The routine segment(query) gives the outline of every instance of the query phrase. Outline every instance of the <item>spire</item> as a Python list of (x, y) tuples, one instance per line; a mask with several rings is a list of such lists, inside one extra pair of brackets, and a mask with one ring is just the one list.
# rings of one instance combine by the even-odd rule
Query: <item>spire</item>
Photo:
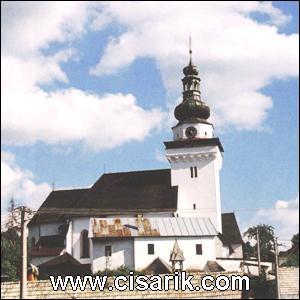
[(177, 239), (176, 239), (174, 244), (173, 249), (170, 255), (170, 261), (184, 261), (185, 259), (183, 255), (183, 253), (178, 244)]
[(191, 39), (191, 35), (189, 38), (189, 48), (190, 60), (189, 65), (192, 65), (192, 52)]
[(193, 65), (192, 58), (192, 54), (191, 37), (189, 37), (189, 50), (190, 60), (188, 65), (183, 69), (184, 77), (182, 80), (183, 86), (183, 102), (176, 107), (174, 113), (176, 118), (180, 123), (185, 122), (193, 122), (195, 123), (202, 122), (206, 123), (210, 115), (210, 110), (208, 106), (204, 102), (201, 98), (200, 85), (201, 80), (198, 75), (198, 71), (195, 65)]
[(190, 58), (188, 66), (186, 66), (183, 70), (184, 75), (186, 76), (191, 75), (192, 77), (192, 75), (196, 76), (198, 75), (198, 71), (196, 67), (196, 66), (193, 65), (192, 58), (192, 50), (191, 41), (191, 37), (189, 37), (189, 52)]
[[(183, 262), (185, 259), (183, 255), (183, 251), (180, 248), (178, 244), (177, 239), (175, 239), (175, 243), (174, 244), (173, 249), (170, 254), (170, 260), (169, 260), (172, 264), (172, 271), (174, 272), (177, 270), (182, 271), (183, 269)], [(176, 267), (177, 265), (177, 269)]]

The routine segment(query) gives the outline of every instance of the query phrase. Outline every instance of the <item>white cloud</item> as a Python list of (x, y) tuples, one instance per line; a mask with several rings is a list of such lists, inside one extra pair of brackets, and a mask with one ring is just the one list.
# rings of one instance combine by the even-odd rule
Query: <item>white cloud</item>
[(295, 199), (286, 201), (287, 200), (279, 200), (275, 203), (273, 208), (267, 210), (265, 209), (259, 210), (255, 216), (252, 221), (253, 224), (263, 223), (271, 225), (275, 228), (275, 235), (282, 239), (285, 243), (292, 238), (293, 235), (299, 232), (299, 195), (297, 195)]
[[(203, 82), (202, 91), (204, 100), (207, 99), (212, 111), (211, 121), (219, 128), (233, 125), (239, 129), (261, 129), (272, 105), (272, 99), (262, 93), (261, 89), (271, 82), (273, 78), (284, 78), (298, 75), (298, 34), (287, 35), (278, 33), (278, 26), (286, 23), (291, 19), (268, 2), (214, 2), (198, 2), (95, 2), (2, 2), (1, 57), (2, 135), (4, 144), (30, 144), (40, 141), (47, 143), (64, 143), (79, 141), (96, 150), (108, 149), (131, 140), (141, 140), (162, 123), (169, 127), (170, 123), (175, 121), (172, 115), (175, 103), (179, 102), (181, 69), (187, 62), (187, 36), (192, 35), (193, 39), (194, 61), (198, 64)], [(98, 76), (117, 72), (130, 64), (139, 57), (153, 57), (162, 75), (162, 79), (169, 96), (167, 106), (171, 112), (168, 116), (157, 109), (147, 110), (140, 107), (133, 95), (97, 95), (73, 88), (48, 93), (40, 86), (58, 81), (68, 83), (68, 77), (61, 67), (63, 62), (76, 58), (77, 52), (72, 45), (73, 40), (84, 38), (84, 34), (90, 30), (102, 30), (111, 23), (121, 25), (123, 33), (110, 40), (98, 65), (91, 69), (91, 73)], [(269, 17), (269, 22), (261, 25), (248, 16), (256, 11)], [(60, 49), (50, 55), (45, 52), (55, 42), (60, 43)]]
[(260, 1), (262, 2), (258, 3), (258, 11), (263, 14), (264, 13), (268, 15), (269, 15), (270, 19), (269, 22), (272, 24), (279, 26), (287, 24), (291, 19), (291, 15), (284, 15), (281, 10), (277, 8), (272, 5), (272, 2), (268, 1)]
[[(48, 143), (63, 143), (75, 141), (81, 141), (91, 149), (98, 150), (109, 149), (132, 140), (140, 141), (150, 133), (151, 129), (158, 127), (163, 116), (163, 113), (155, 109), (148, 111), (144, 110), (136, 104), (136, 100), (134, 96), (130, 95), (116, 94), (111, 94), (100, 96), (92, 94), (76, 89), (68, 89), (50, 93), (39, 90), (32, 92), (8, 92), (5, 96), (9, 101), (2, 105), (2, 124), (5, 129), (2, 134), (2, 140), (7, 144), (21, 145), (24, 144), (32, 144), (38, 141), (45, 141)], [(19, 101), (20, 97), (23, 101)]]
[[(48, 48), (53, 42), (65, 43), (81, 37), (88, 28), (86, 24), (87, 20), (97, 13), (97, 3), (77, 2), (20, 2), (10, 3), (6, 2), (1, 4), (3, 9), (2, 28), (1, 84), (2, 108), (2, 142), (11, 145), (35, 144), (38, 140), (47, 143), (65, 143), (78, 141), (94, 150), (100, 150), (112, 148), (133, 140), (141, 141), (154, 129), (159, 127), (164, 115), (159, 109), (145, 110), (138, 105), (134, 96), (130, 94), (100, 95), (92, 94), (82, 90), (71, 88), (49, 92), (45, 91), (41, 86), (55, 81), (68, 82), (67, 74), (61, 69), (61, 63), (77, 57), (77, 52), (71, 45), (65, 46), (53, 54), (47, 55), (42, 51)], [(91, 26), (104, 26), (110, 20), (108, 16), (94, 21)]]
[(1, 151), (1, 205), (4, 210), (8, 207), (9, 200), (13, 197), (17, 203), (36, 209), (45, 199), (51, 190), (51, 187), (46, 183), (36, 183), (34, 176), (29, 170), (24, 170), (19, 167), (16, 163), (14, 155), (11, 152)]
[[(194, 62), (198, 65), (203, 82), (202, 88), (204, 99), (208, 101), (212, 109), (212, 120), (218, 128), (233, 125), (239, 129), (261, 129), (267, 116), (268, 111), (272, 106), (272, 99), (262, 93), (261, 89), (267, 85), (275, 78), (282, 79), (291, 76), (298, 76), (299, 54), (299, 34), (286, 35), (278, 33), (278, 26), (287, 23), (291, 17), (285, 15), (270, 2), (258, 2), (254, 1), (242, 2), (216, 2), (207, 1), (191, 2), (115, 2), (105, 2), (102, 6), (102, 13), (109, 16), (112, 21), (123, 26), (127, 30), (111, 40), (98, 64), (90, 70), (91, 74), (99, 76), (115, 73), (132, 63), (135, 59), (143, 57), (150, 57), (154, 58), (161, 73), (163, 81), (171, 100), (176, 98), (180, 91), (181, 68), (188, 62), (187, 44), (188, 36), (192, 36)], [(250, 18), (251, 13), (260, 13), (269, 18), (269, 22), (262, 24)]]
[(2, 54), (7, 55), (17, 55), (25, 58), (29, 55), (34, 55), (41, 49), (47, 49), (51, 42), (63, 42), (80, 37), (85, 31), (85, 23), (90, 13), (89, 8), (92, 4), (84, 1), (33, 1), (15, 2), (5, 1), (1, 3), (1, 44)]

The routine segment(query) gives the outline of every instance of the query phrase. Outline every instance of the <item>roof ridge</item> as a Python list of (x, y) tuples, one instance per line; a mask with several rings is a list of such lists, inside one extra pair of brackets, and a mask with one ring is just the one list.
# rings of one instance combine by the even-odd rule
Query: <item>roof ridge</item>
[(151, 169), (137, 170), (131, 171), (115, 172), (107, 173), (103, 173), (101, 177), (105, 175), (120, 174), (135, 173), (142, 172), (146, 172), (161, 171), (169, 171), (172, 169), (168, 168), (163, 168), (161, 169)]
[(92, 187), (84, 187), (86, 188), (82, 187), (84, 188), (73, 188), (65, 189), (53, 190), (49, 193), (55, 192), (59, 192), (70, 191), (72, 191), (87, 190), (91, 188)]

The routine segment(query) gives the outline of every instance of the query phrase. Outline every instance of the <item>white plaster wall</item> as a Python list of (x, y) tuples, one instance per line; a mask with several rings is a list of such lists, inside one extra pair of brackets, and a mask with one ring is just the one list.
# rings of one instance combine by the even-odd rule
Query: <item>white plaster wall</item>
[(37, 243), (41, 235), (42, 236), (58, 235), (59, 231), (58, 229), (60, 225), (64, 225), (63, 224), (62, 222), (52, 222), (54, 223), (43, 224), (39, 224), (31, 226), (28, 229), (28, 233), (29, 243), (31, 243), (32, 236), (33, 238), (34, 236), (36, 243)]
[[(140, 237), (139, 238), (135, 238), (134, 243), (135, 261), (134, 265), (136, 270), (140, 270), (146, 268), (155, 258), (159, 257), (167, 263), (171, 265), (169, 261), (171, 252), (174, 246), (175, 238), (171, 237), (144, 238)], [(205, 265), (208, 260), (216, 260), (216, 255), (215, 242), (214, 237), (203, 237), (199, 238), (191, 237), (178, 237), (177, 240), (180, 248), (183, 252), (185, 259), (183, 265), (184, 269), (202, 269)], [(203, 255), (196, 255), (196, 244), (202, 244)], [(154, 255), (148, 255), (148, 244), (150, 243), (154, 244)]]
[(65, 248), (66, 252), (67, 252), (71, 255), (73, 255), (73, 242), (72, 244), (73, 236), (73, 220), (70, 220), (69, 223), (68, 230), (66, 236)]
[[(73, 253), (73, 257), (83, 264), (92, 263), (92, 258), (93, 248), (91, 240), (90, 241), (90, 258), (80, 258), (80, 235), (83, 229), (84, 231), (85, 229), (89, 231), (90, 222), (90, 218), (89, 217), (85, 217), (81, 218), (77, 217), (72, 219), (72, 229), (73, 233), (71, 242), (72, 244)], [(70, 249), (70, 245), (67, 245), (68, 249)]]
[[(231, 271), (235, 272), (236, 271), (240, 272), (244, 272), (248, 274), (258, 275), (258, 266), (242, 266), (243, 263), (258, 264), (258, 262), (256, 261), (251, 261), (247, 260), (243, 261), (242, 259), (233, 259), (235, 260), (228, 258), (230, 259), (217, 259), (217, 263), (223, 267), (226, 271)], [(272, 269), (272, 263), (270, 262), (261, 262), (261, 266), (266, 266), (268, 271)]]
[(216, 257), (224, 257), (223, 253), (224, 249), (223, 251), (223, 245), (220, 239), (216, 236), (215, 239), (216, 255)]
[[(93, 273), (107, 269), (116, 269), (122, 266), (126, 266), (134, 270), (134, 243), (132, 238), (130, 239), (121, 238), (117, 239), (99, 239), (95, 238), (97, 239), (93, 239), (93, 256), (92, 269)], [(112, 256), (108, 258), (108, 262), (106, 259), (105, 252), (105, 245), (112, 245)]]
[[(258, 276), (259, 272), (258, 266), (247, 265), (243, 267), (245, 268), (243, 269), (245, 273), (251, 275), (249, 274), (256, 276)], [(268, 272), (272, 270), (272, 263), (265, 263), (261, 265), (263, 266), (261, 267), (266, 267), (266, 271), (268, 275)], [(299, 297), (298, 298), (299, 300)]]
[(223, 246), (222, 249), (222, 254), (220, 256), (218, 255), (217, 257), (224, 257), (225, 258), (230, 256), (230, 250), (228, 246)]
[(42, 224), (38, 225), (40, 226), (40, 236), (44, 236), (57, 235), (59, 234), (59, 229), (58, 231), (59, 226), (65, 224), (62, 222), (51, 222), (53, 223)]
[(217, 236), (216, 238), (216, 254), (217, 258), (238, 258), (243, 259), (243, 251), (242, 244), (232, 244), (231, 246), (234, 251), (232, 254), (229, 254), (229, 247), (227, 246), (223, 246), (223, 245), (221, 241)]
[[(177, 212), (179, 216), (191, 216), (206, 217), (210, 218), (218, 232), (222, 232), (221, 219), (221, 210), (220, 189), (219, 174), (222, 164), (222, 156), (217, 146), (213, 146), (209, 147), (200, 147), (176, 149), (167, 149), (167, 155), (173, 155), (185, 153), (193, 154), (202, 153), (214, 153), (215, 157), (211, 157), (200, 159), (188, 159), (185, 161), (179, 160), (175, 162), (171, 161), (171, 176), (172, 186), (178, 186), (178, 208)], [(191, 179), (190, 167), (197, 167), (198, 176)], [(196, 210), (193, 209), (193, 204), (196, 204)]]
[(242, 260), (229, 260), (231, 259), (225, 260), (226, 259), (218, 260), (217, 258), (217, 263), (223, 267), (226, 271), (238, 271), (238, 272), (242, 271), (241, 264)]
[(231, 256), (231, 257), (238, 258), (243, 258), (243, 253), (242, 244), (233, 244), (231, 245), (234, 251), (234, 252)]
[(177, 127), (174, 127), (172, 128), (173, 132), (173, 138), (174, 140), (187, 139), (185, 132), (187, 128), (192, 126), (196, 128), (197, 129), (197, 133), (196, 138), (214, 138), (213, 125), (209, 124), (201, 123), (190, 124), (186, 123), (187, 124), (183, 124)]

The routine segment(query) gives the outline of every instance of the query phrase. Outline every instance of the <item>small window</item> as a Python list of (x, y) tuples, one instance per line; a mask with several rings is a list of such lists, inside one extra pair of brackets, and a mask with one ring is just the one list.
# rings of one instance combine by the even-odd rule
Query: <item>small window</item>
[(205, 132), (205, 136), (207, 136), (207, 132)]
[(107, 257), (111, 257), (112, 255), (112, 246), (110, 245), (105, 245), (105, 256)]
[(202, 244), (196, 244), (196, 255), (202, 255)]
[(154, 244), (148, 244), (148, 255), (154, 255)]
[(197, 167), (194, 167), (194, 172), (196, 178), (197, 176)]
[(193, 207), (193, 209), (196, 210), (196, 204), (194, 202)]
[(191, 177), (191, 178), (195, 177), (193, 175), (193, 167), (190, 167)]

